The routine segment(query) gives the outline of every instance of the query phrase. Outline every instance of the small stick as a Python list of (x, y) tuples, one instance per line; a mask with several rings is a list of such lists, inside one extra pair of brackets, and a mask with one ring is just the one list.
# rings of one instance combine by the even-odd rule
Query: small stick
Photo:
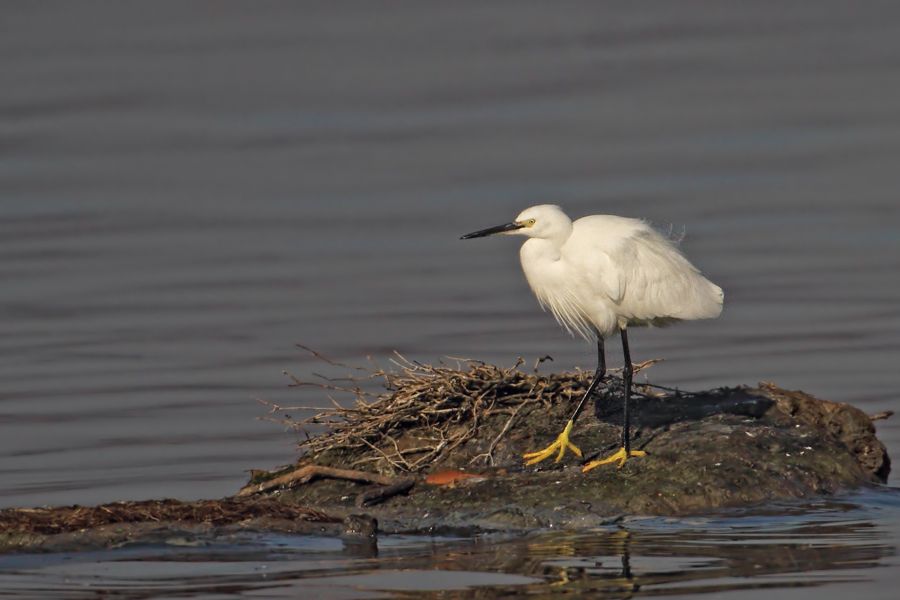
[(295, 346), (311, 354), (316, 358), (326, 363), (331, 365), (358, 371), (367, 371), (366, 367), (361, 367), (344, 364), (330, 359), (313, 349), (302, 344), (297, 343)]
[(248, 496), (285, 486), (308, 483), (317, 478), (327, 478), (338, 479), (389, 486), (396, 482), (394, 478), (373, 473), (356, 470), (334, 468), (317, 465), (305, 465), (288, 473), (264, 482), (256, 484), (250, 484), (240, 489), (237, 493), (237, 497)]
[[(366, 445), (377, 452), (388, 462), (394, 467), (399, 470), (405, 470), (409, 467), (408, 463), (404, 466), (390, 458), (386, 453), (365, 439), (361, 437), (357, 437), (358, 440), (363, 442)], [(402, 455), (400, 455), (400, 459), (406, 462)]]
[(395, 496), (407, 493), (414, 485), (416, 480), (413, 478), (404, 478), (391, 485), (376, 488), (363, 492), (356, 497), (356, 506), (362, 508), (375, 505), (385, 501)]
[(531, 400), (527, 400), (518, 406), (506, 422), (504, 426), (489, 446), (488, 451), (473, 458), (469, 464), (476, 462), (480, 458), (484, 457), (487, 463), (493, 465), (493, 452), (497, 445), (509, 430), (519, 413), (524, 407), (532, 402)]

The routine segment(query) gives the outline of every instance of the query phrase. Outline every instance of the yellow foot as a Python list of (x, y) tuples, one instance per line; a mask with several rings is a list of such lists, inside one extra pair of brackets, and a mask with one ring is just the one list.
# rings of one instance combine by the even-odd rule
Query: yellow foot
[(627, 460), (630, 458), (646, 456), (646, 452), (638, 450), (631, 450), (627, 455), (624, 447), (613, 454), (605, 458), (592, 461), (583, 466), (582, 470), (584, 474), (597, 467), (618, 461), (618, 465), (617, 468), (622, 468)]
[(540, 462), (548, 458), (558, 452), (555, 462), (559, 462), (562, 458), (568, 448), (579, 457), (583, 456), (581, 450), (569, 441), (569, 436), (574, 424), (572, 420), (570, 420), (555, 442), (544, 449), (539, 451), (524, 454), (523, 457), (526, 461), (526, 465), (532, 465)]

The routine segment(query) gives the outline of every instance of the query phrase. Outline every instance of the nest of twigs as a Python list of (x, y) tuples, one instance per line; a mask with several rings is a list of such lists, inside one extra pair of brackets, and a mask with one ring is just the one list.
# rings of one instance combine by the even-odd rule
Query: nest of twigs
[[(349, 367), (329, 360), (309, 349), (318, 358), (332, 365), (354, 369), (358, 375), (337, 379), (318, 376), (321, 381), (303, 381), (289, 374), (294, 387), (316, 386), (328, 392), (333, 405), (327, 408), (303, 406), (286, 407), (266, 402), (273, 414), (315, 409), (313, 416), (297, 419), (286, 417), (277, 419), (298, 431), (326, 428), (321, 434), (307, 437), (298, 444), (307, 458), (319, 464), (339, 463), (344, 466), (374, 466), (377, 470), (389, 472), (421, 472), (453, 455), (455, 463), (495, 465), (495, 451), (506, 435), (537, 408), (541, 414), (570, 410), (585, 392), (594, 373), (585, 371), (541, 375), (536, 370), (543, 359), (537, 361), (532, 372), (523, 370), (524, 361), (520, 359), (511, 367), (505, 368), (470, 359), (454, 359), (455, 365), (431, 365), (409, 360), (397, 353), (391, 362), (393, 369)], [(606, 392), (622, 385), (618, 371), (607, 374)], [(341, 404), (332, 393), (353, 394), (354, 402)], [(370, 391), (372, 381), (380, 382), (384, 390)], [(634, 365), (638, 371), (656, 361)], [(650, 393), (646, 386), (640, 386), (635, 392)]]

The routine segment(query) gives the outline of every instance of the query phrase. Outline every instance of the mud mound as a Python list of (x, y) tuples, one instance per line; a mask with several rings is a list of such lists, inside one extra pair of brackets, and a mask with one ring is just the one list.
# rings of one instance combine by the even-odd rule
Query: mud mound
[[(580, 372), (542, 375), (470, 361), (457, 367), (425, 365), (404, 361), (399, 373), (376, 372), (368, 376), (384, 377), (386, 392), (372, 396), (360, 393), (355, 406), (324, 411), (294, 426), (329, 422), (330, 431), (301, 443), (306, 453), (297, 466), (359, 469), (402, 481), (412, 475), (418, 483), (370, 510), (381, 522), (414, 529), (478, 523), (486, 527), (560, 525), (585, 525), (623, 514), (679, 515), (831, 494), (885, 481), (891, 466), (884, 446), (877, 440), (872, 419), (856, 408), (765, 384), (688, 393), (639, 384), (633, 401), (634, 447), (647, 452), (648, 457), (629, 460), (621, 470), (611, 466), (582, 474), (580, 464), (617, 448), (620, 434), (622, 383), (617, 374), (611, 374), (598, 394), (596, 415), (582, 415), (571, 437), (586, 453), (583, 461), (570, 454), (557, 464), (549, 460), (535, 467), (524, 467), (522, 453), (545, 447), (562, 430), (577, 400), (586, 389), (591, 374)], [(329, 477), (309, 480), (284, 493), (291, 501), (342, 513), (367, 505), (358, 484)], [(272, 478), (278, 476), (279, 487), (290, 487), (292, 470), (259, 474), (243, 492), (271, 491)], [(331, 390), (354, 390), (321, 383)], [(369, 482), (387, 486), (391, 481)]]
[[(557, 463), (551, 460), (526, 468), (521, 455), (554, 441), (589, 383), (590, 373), (541, 374), (465, 360), (456, 366), (420, 364), (399, 359), (399, 371), (358, 372), (359, 378), (315, 383), (329, 392), (354, 393), (357, 402), (348, 408), (337, 404), (304, 421), (288, 421), (297, 428), (326, 423), (328, 430), (301, 443), (302, 455), (298, 463), (274, 472), (258, 471), (236, 497), (193, 502), (161, 501), (115, 503), (101, 506), (0, 510), (0, 549), (54, 549), (103, 545), (167, 537), (178, 531), (207, 534), (250, 529), (326, 533), (370, 538), (376, 532), (506, 530), (554, 526), (578, 528), (602, 525), (625, 515), (685, 515), (827, 495), (885, 482), (891, 466), (886, 451), (875, 435), (874, 420), (856, 408), (767, 384), (688, 393), (645, 384), (636, 386), (633, 404), (633, 448), (646, 451), (647, 456), (629, 460), (620, 470), (610, 465), (583, 474), (580, 464), (618, 448), (623, 394), (621, 378), (613, 371), (598, 391), (595, 414), (583, 414), (571, 435), (584, 452), (584, 459), (570, 453)], [(362, 383), (382, 379), (383, 392), (365, 392)], [(275, 418), (289, 408), (269, 405)]]

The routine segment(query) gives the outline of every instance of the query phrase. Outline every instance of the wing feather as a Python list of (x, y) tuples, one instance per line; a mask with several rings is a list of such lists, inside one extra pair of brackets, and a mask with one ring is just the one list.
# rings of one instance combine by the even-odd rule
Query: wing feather
[[(566, 257), (583, 277), (592, 298), (581, 298), (582, 305), (598, 301), (614, 314), (619, 327), (630, 325), (660, 325), (677, 320), (711, 318), (721, 313), (723, 298), (722, 290), (708, 280), (687, 260), (674, 243), (641, 220), (607, 216), (593, 216), (577, 221), (575, 233), (567, 247)], [(604, 324), (593, 318), (596, 326), (604, 330)]]

